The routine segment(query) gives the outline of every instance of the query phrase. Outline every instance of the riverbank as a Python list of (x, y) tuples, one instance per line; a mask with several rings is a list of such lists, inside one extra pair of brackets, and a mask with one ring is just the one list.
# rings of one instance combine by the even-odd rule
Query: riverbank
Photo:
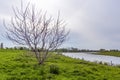
[(99, 52), (94, 53), (92, 54), (104, 55), (113, 56), (120, 57), (120, 51), (101, 51)]
[(119, 80), (120, 78), (120, 68), (118, 65), (117, 67), (104, 65), (85, 61), (83, 60), (75, 59), (61, 55), (62, 54), (50, 54), (50, 57), (45, 61), (44, 65), (40, 66), (37, 64), (36, 59), (29, 54), (29, 52), (18, 50), (0, 50), (0, 79), (3, 80)]

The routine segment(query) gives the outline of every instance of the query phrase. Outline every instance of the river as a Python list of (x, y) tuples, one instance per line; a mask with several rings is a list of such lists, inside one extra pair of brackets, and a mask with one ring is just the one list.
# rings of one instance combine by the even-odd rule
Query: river
[(63, 55), (68, 56), (74, 58), (84, 59), (84, 60), (92, 62), (103, 62), (104, 64), (104, 62), (109, 64), (112, 65), (120, 65), (120, 57), (108, 56), (102, 55), (98, 55), (89, 53), (85, 53), (84, 52), (80, 53), (62, 53)]

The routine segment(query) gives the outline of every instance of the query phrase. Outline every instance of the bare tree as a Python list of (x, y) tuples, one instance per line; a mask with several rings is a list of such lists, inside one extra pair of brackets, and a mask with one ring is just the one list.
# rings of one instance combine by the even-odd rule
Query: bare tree
[[(69, 32), (65, 30), (65, 26), (66, 26), (63, 20), (60, 20), (59, 15), (60, 17), (59, 13), (56, 20), (51, 17), (48, 17), (46, 13), (47, 12), (43, 13), (40, 9), (40, 11), (36, 11), (35, 7), (34, 6), (30, 6), (30, 4), (28, 4), (24, 9), (23, 4), (21, 1), (21, 8), (13, 8), (14, 13), (14, 17), (11, 18), (10, 26), (7, 27), (7, 38), (16, 43), (22, 45), (26, 45), (33, 51), (34, 51), (36, 58), (38, 62), (38, 64), (43, 64), (50, 50), (53, 50), (59, 47), (65, 41), (67, 36)], [(38, 50), (39, 49), (41, 50)]]

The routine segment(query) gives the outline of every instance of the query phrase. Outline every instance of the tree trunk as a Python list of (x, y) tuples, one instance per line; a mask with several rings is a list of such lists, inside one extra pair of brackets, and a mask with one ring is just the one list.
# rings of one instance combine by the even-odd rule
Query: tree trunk
[(42, 60), (39, 60), (38, 64), (41, 65), (44, 63), (47, 57), (47, 53), (48, 52), (44, 53), (45, 55), (40, 59)]
[(44, 60), (41, 61), (40, 62), (39, 60), (38, 65), (42, 65), (44, 62)]

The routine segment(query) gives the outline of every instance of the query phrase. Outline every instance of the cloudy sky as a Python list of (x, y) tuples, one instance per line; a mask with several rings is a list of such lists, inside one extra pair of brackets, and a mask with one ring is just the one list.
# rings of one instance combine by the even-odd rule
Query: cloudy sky
[[(120, 49), (120, 0), (23, 0), (25, 4), (30, 1), (33, 5), (34, 3), (38, 9), (41, 9), (48, 12), (48, 14), (53, 15), (53, 17), (57, 16), (57, 13), (60, 9), (61, 14), (61, 18), (65, 20), (67, 24), (66, 28), (70, 29), (69, 39), (67, 41), (63, 46), (64, 47), (76, 47), (81, 49), (85, 48), (86, 49), (98, 49), (102, 48), (109, 49)], [(3, 35), (5, 31), (2, 22), (3, 24), (3, 18), (7, 23), (10, 19), (10, 15), (11, 17), (13, 14), (12, 10), (12, 6), (20, 6), (20, 0), (0, 0), (0, 22), (0, 42), (2, 42), (6, 45), (4, 46), (9, 46), (14, 45), (4, 37), (3, 36)]]

